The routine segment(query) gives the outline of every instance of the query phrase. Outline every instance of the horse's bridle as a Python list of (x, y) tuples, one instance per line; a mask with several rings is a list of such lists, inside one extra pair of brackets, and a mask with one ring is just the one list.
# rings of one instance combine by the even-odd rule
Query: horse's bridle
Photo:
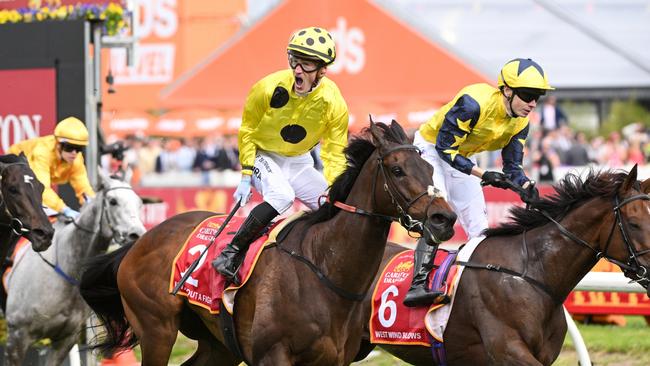
[[(415, 198), (409, 200), (405, 197), (395, 188), (395, 184), (386, 172), (383, 162), (384, 158), (394, 152), (402, 150), (413, 150), (419, 153), (420, 151), (416, 146), (404, 144), (393, 147), (377, 157), (378, 168), (374, 176), (372, 185), (373, 197), (372, 207), (376, 207), (376, 199), (375, 195), (377, 182), (380, 170), (384, 178), (384, 189), (389, 195), (398, 212), (398, 217), (389, 216), (358, 208), (338, 201), (330, 202), (332, 205), (345, 211), (366, 216), (379, 218), (390, 222), (397, 221), (409, 231), (418, 231), (423, 232), (425, 228), (422, 222), (411, 217), (408, 213), (409, 208), (422, 197), (426, 195), (431, 196), (431, 200), (441, 197), (439, 191), (430, 185), (427, 190), (418, 194)], [(281, 245), (280, 241), (276, 241), (275, 245), (279, 249), (307, 265), (317, 276), (320, 281), (338, 295), (351, 301), (362, 301), (365, 297), (366, 293), (352, 293), (335, 284), (314, 264), (307, 258), (295, 251), (287, 249)], [(399, 200), (407, 205), (405, 210)]]
[[(31, 231), (31, 229), (24, 225), (22, 221), (16, 217), (10, 211), (2, 194), (2, 190), (0, 189), (0, 207), (2, 207), (9, 218), (9, 223), (4, 222), (0, 222), (0, 226), (5, 226), (10, 227), (13, 233), (17, 236), (24, 236), (28, 235)], [(3, 175), (7, 167), (15, 165), (21, 165), (28, 166), (28, 164), (23, 162), (16, 162), (12, 163), (4, 164), (3, 168), (0, 171), (0, 188), (2, 182)]]
[[(424, 225), (422, 221), (413, 218), (408, 212), (411, 206), (417, 202), (421, 198), (425, 196), (430, 196), (431, 200), (442, 197), (439, 190), (432, 185), (428, 186), (427, 190), (420, 193), (410, 200), (399, 192), (394, 181), (391, 177), (390, 179), (383, 162), (384, 158), (396, 151), (405, 150), (414, 150), (421, 156), (421, 150), (413, 145), (402, 144), (391, 148), (379, 155), (377, 159), (378, 167), (372, 184), (373, 190), (373, 207), (376, 206), (374, 194), (379, 171), (381, 171), (384, 181), (383, 188), (389, 195), (398, 212), (397, 221), (409, 232), (414, 231), (422, 234), (424, 230)], [(405, 204), (406, 208), (403, 208), (399, 201), (401, 201)]]
[[(400, 193), (393, 180), (386, 171), (383, 161), (386, 157), (394, 152), (402, 150), (415, 150), (419, 155), (420, 151), (415, 145), (402, 144), (391, 148), (378, 156), (376, 160), (378, 167), (373, 178), (372, 187), (373, 194), (372, 201), (373, 211), (362, 209), (338, 201), (331, 203), (336, 207), (352, 213), (379, 218), (388, 221), (395, 221), (400, 223), (409, 233), (413, 231), (423, 234), (424, 228), (423, 222), (412, 217), (408, 212), (411, 206), (424, 196), (430, 196), (431, 200), (442, 197), (439, 190), (432, 185), (427, 188), (427, 190), (420, 193), (410, 200)], [(380, 171), (384, 179), (383, 189), (389, 194), (390, 198), (398, 213), (397, 217), (377, 213), (373, 212), (376, 205), (376, 187)], [(405, 209), (402, 204), (406, 205)]]
[[(584, 240), (578, 237), (563, 226), (544, 211), (539, 209), (535, 209), (550, 221), (556, 224), (561, 233), (573, 240), (573, 241), (586, 247), (593, 251), (597, 259), (604, 259), (620, 267), (627, 277), (647, 288), (650, 283), (650, 275), (647, 268), (639, 263), (638, 258), (643, 255), (650, 253), (650, 249), (648, 249), (637, 252), (631, 242), (628, 235), (623, 218), (620, 211), (622, 207), (636, 200), (650, 200), (650, 195), (646, 194), (640, 194), (629, 197), (619, 202), (618, 192), (614, 197), (614, 212), (615, 220), (613, 224), (603, 251), (599, 251)], [(624, 263), (608, 255), (608, 251), (614, 231), (618, 225), (624, 242), (629, 255), (627, 262)]]
[[(55, 262), (53, 263), (48, 260), (39, 252), (37, 252), (40, 258), (60, 276), (70, 284), (73, 286), (79, 286), (79, 281), (68, 274), (58, 265), (58, 246), (55, 246)], [(106, 193), (112, 190), (121, 189), (126, 189), (133, 190), (129, 187), (113, 187), (103, 191), (102, 203), (100, 215), (100, 231), (101, 229), (101, 222), (106, 212), (105, 208), (108, 200)], [(111, 224), (110, 220), (110, 216), (106, 215), (106, 221), (112, 233), (112, 238), (114, 242), (121, 246), (127, 245), (126, 238), (122, 238), (119, 242), (115, 237), (115, 232), (114, 225)], [(73, 219), (71, 219), (72, 224), (78, 229), (91, 234), (95, 234), (97, 231), (86, 228), (80, 225)]]
[[(112, 234), (113, 241), (117, 244), (121, 246), (128, 244), (127, 238), (121, 236), (121, 233), (118, 232), (120, 239), (118, 240), (115, 234), (116, 232), (114, 222), (112, 224), (110, 215), (106, 214), (105, 206), (110, 203), (108, 201), (107, 193), (112, 190), (123, 189), (134, 190), (129, 187), (113, 187), (107, 189), (103, 191), (102, 203), (100, 217), (102, 218), (106, 215), (106, 222)], [(72, 220), (73, 225), (74, 225), (81, 230), (89, 233), (94, 234), (95, 232), (94, 230), (85, 228), (78, 224), (76, 220)], [(101, 218), (100, 220), (100, 226), (101, 224)]]

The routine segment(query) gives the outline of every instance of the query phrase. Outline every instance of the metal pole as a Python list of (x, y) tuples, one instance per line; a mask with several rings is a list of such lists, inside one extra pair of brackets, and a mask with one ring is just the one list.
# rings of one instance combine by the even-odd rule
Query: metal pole
[(563, 305), (563, 309), (566, 319), (568, 332), (573, 341), (576, 351), (578, 357), (579, 365), (582, 366), (590, 366), (592, 365), (588, 351), (583, 339), (576, 325), (571, 316)]

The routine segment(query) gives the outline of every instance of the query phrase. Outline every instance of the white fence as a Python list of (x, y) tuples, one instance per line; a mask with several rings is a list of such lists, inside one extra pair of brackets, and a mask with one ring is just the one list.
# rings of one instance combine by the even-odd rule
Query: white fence
[[(645, 293), (645, 289), (637, 283), (631, 283), (621, 272), (589, 272), (578, 284), (574, 290), (579, 291), (593, 291), (616, 292), (622, 292)], [(584, 366), (590, 366), (592, 365), (587, 348), (581, 335), (575, 323), (570, 315), (565, 308), (564, 310), (568, 328), (568, 332), (572, 339), (578, 356), (579, 365)]]

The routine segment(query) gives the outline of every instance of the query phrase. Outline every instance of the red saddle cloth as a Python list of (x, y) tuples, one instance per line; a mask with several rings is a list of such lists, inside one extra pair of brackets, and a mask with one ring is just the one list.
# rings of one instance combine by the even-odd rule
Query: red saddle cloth
[[(373, 293), (372, 310), (370, 321), (370, 329), (371, 343), (382, 344), (394, 344), (431, 346), (430, 333), (425, 325), (425, 318), (427, 314), (445, 305), (442, 304), (410, 308), (403, 305), (403, 300), (411, 284), (414, 264), (413, 250), (406, 250), (394, 256), (385, 267)], [(435, 282), (434, 287), (445, 291), (451, 297), (458, 266), (452, 264), (456, 257), (455, 253), (442, 249), (437, 252), (434, 265), (439, 266), (430, 272), (428, 283), (430, 289)]]
[[(17, 242), (12, 253), (9, 255), (14, 265), (21, 260), (25, 253), (28, 247), (32, 243), (24, 237), (20, 237)], [(4, 287), (6, 294), (8, 291), (8, 280), (11, 272), (13, 268), (13, 265), (7, 267), (2, 275), (2, 284)]]
[[(215, 242), (202, 257), (198, 265), (179, 290), (177, 294), (188, 298), (189, 302), (202, 307), (214, 314), (219, 313), (220, 303), (225, 286), (225, 278), (212, 267), (211, 263), (232, 239), (245, 218), (234, 216), (217, 238)], [(186, 240), (173, 262), (169, 288), (170, 293), (183, 276), (191, 264), (201, 255), (212, 240), (225, 219), (227, 215), (215, 215), (206, 219), (197, 226)], [(242, 283), (246, 282), (269, 236), (264, 235), (251, 244), (239, 272)], [(279, 220), (272, 227), (278, 226)]]

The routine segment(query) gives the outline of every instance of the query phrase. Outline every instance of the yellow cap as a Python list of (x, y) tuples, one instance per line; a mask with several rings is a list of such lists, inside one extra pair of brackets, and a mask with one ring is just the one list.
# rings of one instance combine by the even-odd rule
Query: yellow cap
[(74, 117), (67, 117), (58, 123), (54, 130), (54, 134), (58, 141), (82, 146), (88, 146), (88, 130), (82, 121)]
[(554, 88), (549, 85), (547, 78), (542, 67), (531, 59), (527, 59), (517, 58), (506, 63), (499, 74), (498, 81), (498, 86), (500, 87), (505, 85), (511, 88), (528, 88), (546, 90), (554, 90)]
[(308, 27), (300, 30), (293, 34), (286, 49), (291, 53), (296, 52), (300, 55), (300, 54), (312, 57), (320, 60), (327, 64), (334, 62), (336, 55), (335, 43), (330, 33), (325, 30), (325, 29), (317, 27)]

